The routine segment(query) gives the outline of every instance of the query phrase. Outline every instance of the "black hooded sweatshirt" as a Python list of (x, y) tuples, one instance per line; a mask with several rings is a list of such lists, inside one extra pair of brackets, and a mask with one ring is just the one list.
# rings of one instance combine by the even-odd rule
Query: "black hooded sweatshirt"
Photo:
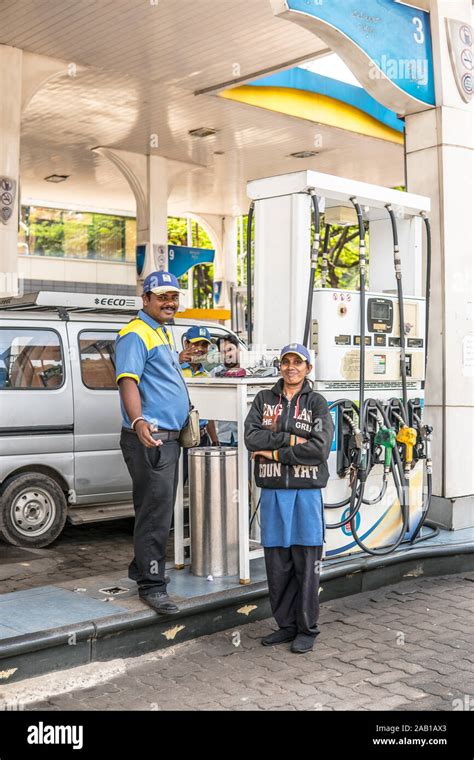
[[(329, 476), (327, 461), (329, 455), (334, 432), (333, 421), (326, 401), (323, 396), (313, 390), (306, 379), (300, 392), (294, 395), (290, 402), (283, 394), (283, 378), (271, 388), (260, 391), (255, 398), (245, 422), (245, 443), (248, 451), (269, 450), (277, 450), (274, 461), (258, 456), (255, 461), (255, 478), (257, 486), (265, 488), (322, 488), (326, 486)], [(296, 444), (296, 436), (308, 439), (304, 444)]]

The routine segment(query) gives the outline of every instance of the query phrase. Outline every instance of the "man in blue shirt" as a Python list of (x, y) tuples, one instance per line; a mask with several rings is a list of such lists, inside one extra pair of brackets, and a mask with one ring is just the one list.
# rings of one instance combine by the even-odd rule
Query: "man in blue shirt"
[(189, 411), (189, 398), (170, 330), (165, 327), (172, 320), (178, 308), (180, 291), (177, 279), (169, 272), (154, 272), (144, 280), (143, 305), (137, 316), (120, 331), (116, 344), (116, 379), (119, 388), (122, 417), (121, 449), (133, 483), (133, 499), (135, 512), (134, 545), (135, 556), (129, 567), (129, 577), (137, 582), (140, 599), (159, 613), (167, 614), (177, 612), (178, 608), (170, 599), (166, 591), (165, 568), (166, 545), (170, 529), (178, 481), (179, 435), (187, 420)]

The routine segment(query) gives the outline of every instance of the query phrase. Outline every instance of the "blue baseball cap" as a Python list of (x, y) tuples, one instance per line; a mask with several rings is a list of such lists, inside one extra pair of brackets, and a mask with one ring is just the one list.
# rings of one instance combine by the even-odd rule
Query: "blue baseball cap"
[(311, 358), (308, 349), (304, 345), (296, 343), (291, 343), (281, 349), (280, 356), (280, 361), (286, 354), (293, 353), (300, 357), (304, 360), (310, 363)]
[(143, 285), (143, 292), (146, 293), (151, 292), (157, 294), (172, 291), (181, 292), (180, 290), (179, 283), (175, 275), (165, 271), (156, 271), (149, 274), (145, 279)]
[(202, 326), (191, 326), (187, 331), (184, 336), (189, 342), (193, 343), (201, 341), (205, 341), (211, 344), (212, 342), (211, 336), (208, 329)]

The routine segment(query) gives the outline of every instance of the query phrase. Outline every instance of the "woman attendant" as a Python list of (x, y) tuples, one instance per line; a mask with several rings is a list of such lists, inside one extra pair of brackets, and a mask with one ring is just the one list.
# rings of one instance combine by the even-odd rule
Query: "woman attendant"
[(255, 482), (261, 489), (261, 540), (264, 550), (271, 608), (279, 628), (261, 640), (265, 646), (292, 641), (292, 652), (305, 653), (311, 651), (318, 632), (319, 600), (319, 580), (324, 538), (324, 516), (321, 489), (325, 487), (329, 476), (327, 463), (334, 432), (333, 422), (325, 399), (312, 389), (307, 377), (312, 368), (308, 349), (300, 344), (292, 343), (281, 350), (280, 369), (282, 377), (271, 389), (259, 391), (245, 421), (245, 442), (255, 461)]

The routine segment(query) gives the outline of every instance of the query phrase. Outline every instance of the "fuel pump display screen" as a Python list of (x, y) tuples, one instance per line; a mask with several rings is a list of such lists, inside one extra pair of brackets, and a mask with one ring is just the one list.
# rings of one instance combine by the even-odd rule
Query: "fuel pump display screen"
[(367, 319), (368, 329), (372, 332), (391, 332), (393, 324), (393, 303), (390, 299), (376, 298), (368, 298), (368, 312)]
[(390, 311), (389, 306), (386, 302), (382, 303), (373, 302), (371, 310), (371, 314), (372, 318), (381, 321), (387, 322), (390, 317)]

